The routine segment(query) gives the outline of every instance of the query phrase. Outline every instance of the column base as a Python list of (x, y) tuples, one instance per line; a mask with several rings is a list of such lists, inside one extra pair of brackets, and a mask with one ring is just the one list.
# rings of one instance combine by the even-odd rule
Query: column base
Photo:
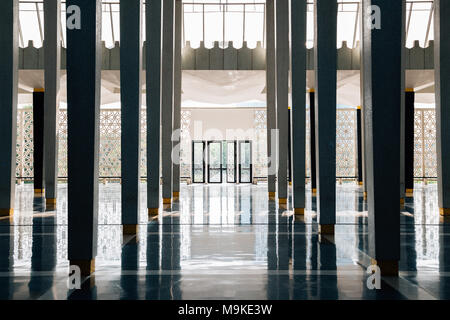
[(56, 205), (56, 198), (46, 198), (46, 205)]
[(0, 209), (0, 217), (11, 216), (13, 216), (14, 212), (14, 209), (10, 208), (11, 209)]
[(275, 201), (276, 196), (276, 192), (268, 192), (269, 200), (271, 201)]
[(320, 224), (319, 227), (319, 232), (320, 234), (329, 235), (334, 235), (335, 233), (335, 225), (333, 224), (328, 224), (324, 225)]
[(304, 215), (305, 211), (305, 208), (295, 208), (294, 210), (294, 214), (297, 215)]
[(406, 197), (413, 197), (413, 195), (414, 189), (406, 189), (405, 194)]
[(81, 276), (89, 276), (93, 273), (95, 272), (95, 259), (90, 259), (92, 260), (70, 260), (70, 265), (75, 265), (79, 267), (80, 268)]
[(151, 216), (157, 216), (159, 213), (159, 208), (148, 208), (148, 215)]
[(174, 199), (178, 199), (180, 195), (180, 192), (178, 192), (174, 191), (173, 193), (173, 197)]
[(163, 198), (163, 204), (168, 205), (170, 205), (172, 203), (172, 199), (170, 198)]
[(399, 263), (398, 261), (390, 260), (379, 260), (371, 259), (372, 266), (373, 265), (377, 265), (380, 269), (382, 277), (383, 276), (398, 276), (399, 268)]
[(38, 196), (43, 195), (45, 193), (45, 189), (34, 189), (34, 194)]
[(139, 225), (135, 224), (124, 224), (123, 227), (123, 234), (126, 235), (136, 235), (138, 233)]
[(450, 217), (450, 208), (440, 208), (440, 215), (444, 217)]
[(278, 200), (280, 210), (281, 209), (287, 209), (287, 198), (280, 198)]

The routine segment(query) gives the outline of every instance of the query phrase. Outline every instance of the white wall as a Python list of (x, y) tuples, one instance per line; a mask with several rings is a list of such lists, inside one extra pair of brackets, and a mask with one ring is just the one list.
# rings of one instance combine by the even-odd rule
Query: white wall
[(251, 108), (233, 109), (194, 109), (183, 109), (191, 111), (190, 136), (192, 140), (254, 140), (254, 125), (255, 109)]

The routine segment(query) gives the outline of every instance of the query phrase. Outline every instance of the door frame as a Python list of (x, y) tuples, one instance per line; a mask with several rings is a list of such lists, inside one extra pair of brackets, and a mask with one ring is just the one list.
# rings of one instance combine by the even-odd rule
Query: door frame
[[(205, 183), (206, 179), (205, 178), (205, 165), (206, 167), (205, 158), (205, 141), (197, 140), (192, 140), (192, 183)], [(202, 144), (202, 154), (203, 154), (202, 158), (203, 162), (202, 160), (203, 166), (202, 164), (203, 174), (203, 180), (201, 181), (195, 181), (195, 150), (194, 146), (196, 143), (201, 144)]]
[[(223, 150), (222, 145), (223, 141), (219, 140), (211, 140), (206, 142), (207, 148), (207, 178), (208, 184), (212, 183), (213, 184), (222, 184), (223, 181), (222, 170), (223, 172), (222, 155)], [(216, 143), (220, 145), (220, 168), (218, 169), (213, 169), (215, 170), (219, 170), (220, 172), (220, 181), (218, 182), (211, 182), (211, 178), (210, 171), (211, 170), (210, 165), (210, 144), (213, 144), (211, 143)]]
[[(253, 148), (252, 141), (250, 140), (239, 140), (238, 143), (239, 154), (238, 159), (239, 162), (238, 167), (239, 183), (252, 183), (253, 173), (253, 166), (252, 159), (253, 161), (252, 154)], [(242, 143), (249, 143), (250, 147), (250, 177), (249, 182), (242, 182), (242, 173), (241, 154), (241, 147)]]
[[(238, 178), (237, 175), (237, 153), (238, 155), (237, 146), (237, 140), (224, 140), (227, 146), (227, 161), (225, 173), (226, 175), (226, 182), (229, 183), (237, 183)], [(234, 148), (233, 156), (234, 164), (234, 179), (231, 181), (228, 180), (228, 144), (233, 144)]]

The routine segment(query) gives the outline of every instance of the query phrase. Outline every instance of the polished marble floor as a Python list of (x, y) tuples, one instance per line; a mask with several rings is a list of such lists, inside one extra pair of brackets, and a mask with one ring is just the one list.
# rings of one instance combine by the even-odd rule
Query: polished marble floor
[(82, 290), (69, 290), (67, 286), (67, 185), (60, 184), (57, 211), (44, 211), (43, 199), (34, 197), (31, 183), (17, 186), (16, 212), (13, 218), (0, 218), (0, 299), (268, 299), (450, 299), (450, 224), (441, 220), (438, 213), (436, 184), (416, 185), (414, 198), (408, 198), (401, 216), (401, 249), (400, 276), (396, 278), (382, 278), (382, 290), (368, 290), (366, 283), (367, 279), (366, 268), (369, 264), (368, 247), (367, 207), (363, 200), (361, 188), (351, 183), (337, 186), (337, 224), (335, 237), (320, 237), (317, 232), (315, 201), (308, 190), (306, 214), (302, 220), (294, 217), (291, 210), (280, 210), (274, 202), (268, 202), (266, 185), (182, 185), (180, 200), (156, 219), (148, 221), (145, 205), (146, 201), (145, 184), (141, 184), (142, 204), (138, 238), (123, 237), (120, 222), (120, 184), (100, 184), (98, 243), (95, 276), (85, 282)]

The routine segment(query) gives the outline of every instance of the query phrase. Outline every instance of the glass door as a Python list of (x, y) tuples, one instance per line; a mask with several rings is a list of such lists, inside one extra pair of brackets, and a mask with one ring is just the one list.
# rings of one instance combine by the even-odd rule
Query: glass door
[(236, 164), (237, 160), (236, 153), (237, 155), (236, 149), (237, 145), (236, 141), (227, 141), (223, 143), (226, 147), (224, 154), (226, 157), (226, 171), (227, 183), (235, 183), (237, 182), (236, 175)]
[(193, 141), (192, 144), (192, 171), (193, 183), (205, 183), (205, 161), (204, 157), (205, 147), (205, 142), (203, 141)]
[(252, 181), (252, 146), (251, 141), (239, 141), (239, 182), (242, 183), (251, 183)]
[(222, 183), (222, 141), (208, 141), (208, 183)]

